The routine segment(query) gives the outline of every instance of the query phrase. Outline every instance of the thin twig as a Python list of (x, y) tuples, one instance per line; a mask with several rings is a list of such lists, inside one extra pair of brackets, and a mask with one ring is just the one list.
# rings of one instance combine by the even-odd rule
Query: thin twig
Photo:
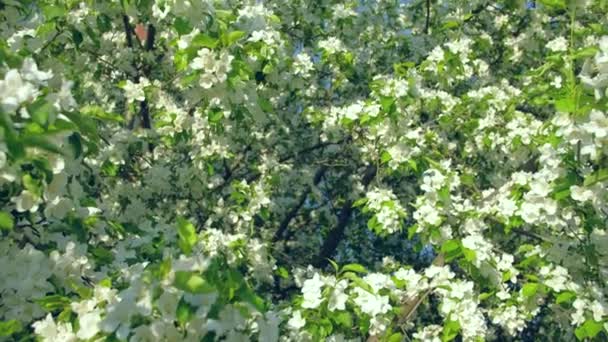
[(429, 33), (430, 23), (430, 0), (426, 0), (426, 17), (424, 33), (427, 34)]

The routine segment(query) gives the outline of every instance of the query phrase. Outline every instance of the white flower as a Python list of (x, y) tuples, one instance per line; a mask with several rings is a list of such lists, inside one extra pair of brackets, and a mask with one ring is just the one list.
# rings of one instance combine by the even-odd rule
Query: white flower
[(600, 302), (596, 300), (591, 305), (591, 310), (593, 315), (593, 319), (598, 322), (603, 320), (603, 318), (606, 314), (606, 310), (605, 305), (604, 305)]
[(194, 58), (190, 64), (190, 67), (195, 70), (199, 70), (204, 69), (202, 70), (210, 71), (215, 69), (215, 57), (212, 51), (206, 48), (202, 48), (204, 49), (199, 50), (197, 54), (198, 56)]
[(23, 80), (19, 72), (14, 69), (10, 69), (5, 75), (4, 80), (0, 81), (0, 104), (5, 112), (12, 114), (22, 103), (31, 101), (37, 97), (39, 93), (37, 88), (33, 84)]
[(343, 292), (347, 289), (348, 284), (347, 280), (340, 280), (334, 287), (332, 292), (328, 301), (328, 311), (342, 310), (346, 309), (345, 308), (345, 304), (349, 296)]
[(52, 217), (58, 219), (63, 219), (67, 214), (69, 212), (74, 208), (74, 204), (71, 200), (67, 198), (56, 197), (51, 200), (47, 202), (45, 207), (44, 212), (47, 217)]
[(457, 282), (449, 284), (451, 291), (449, 292), (449, 296), (453, 298), (460, 299), (464, 299), (466, 295), (467, 297), (471, 295), (473, 290), (473, 285), (475, 285), (471, 282)]
[(431, 52), (427, 58), (429, 60), (435, 62), (441, 62), (445, 58), (445, 54), (443, 48), (440, 46), (436, 46)]
[(603, 112), (596, 110), (592, 110), (589, 115), (589, 122), (583, 125), (583, 127), (588, 133), (593, 134), (596, 138), (603, 139), (608, 136), (608, 119)]
[(306, 53), (302, 52), (297, 55), (294, 58), (293, 68), (295, 73), (301, 75), (305, 77), (309, 75), (310, 71), (314, 69), (314, 65), (312, 61), (310, 56)]
[(79, 318), (80, 327), (76, 336), (81, 339), (89, 339), (96, 335), (100, 331), (99, 324), (101, 321), (100, 312), (96, 310), (85, 314)]
[(353, 290), (357, 295), (354, 301), (361, 309), (365, 313), (373, 317), (379, 314), (383, 314), (387, 312), (391, 309), (391, 305), (389, 303), (389, 297), (371, 293), (361, 288), (358, 287)]
[(298, 330), (305, 326), (306, 322), (306, 320), (302, 317), (301, 313), (302, 312), (298, 310), (293, 313), (292, 317), (288, 320), (287, 324), (289, 329), (297, 331)]
[(335, 37), (330, 37), (322, 41), (321, 39), (318, 44), (319, 48), (323, 49), (329, 54), (334, 54), (341, 51), (345, 50), (345, 49), (341, 40)]
[(593, 199), (594, 195), (592, 191), (583, 187), (575, 185), (574, 185), (570, 187), (570, 195), (575, 201), (584, 202), (588, 201), (592, 199)]
[(61, 87), (59, 92), (49, 96), (49, 102), (53, 102), (55, 107), (59, 109), (69, 110), (76, 106), (77, 104), (71, 93), (71, 89), (75, 83), (72, 81), (66, 81), (64, 80)]
[(334, 19), (340, 19), (347, 18), (351, 16), (356, 16), (356, 12), (351, 9), (351, 8), (347, 7), (343, 4), (337, 4), (333, 6), (333, 15)]
[(560, 89), (562, 86), (562, 77), (558, 75), (553, 79), (553, 81), (551, 83), (552, 86), (558, 89)]
[(40, 203), (40, 199), (36, 195), (32, 193), (28, 190), (23, 190), (19, 196), (13, 197), (10, 200), (15, 203), (17, 211), (22, 212), (28, 211), (31, 212), (35, 212), (38, 208), (38, 204)]
[(517, 332), (521, 332), (525, 328), (526, 322), (523, 315), (519, 314), (515, 306), (508, 306), (495, 313), (492, 318), (492, 322), (501, 326), (505, 327), (510, 336), (514, 336)]
[(49, 312), (43, 321), (41, 320), (34, 323), (33, 324), (34, 331), (36, 335), (40, 336), (43, 342), (68, 342), (77, 341), (77, 337), (73, 334), (71, 325), (67, 323), (63, 323), (55, 324), (52, 316)]
[(429, 325), (420, 330), (412, 335), (417, 341), (430, 342), (441, 342), (440, 336), (443, 330), (443, 327), (439, 325)]
[(489, 259), (491, 251), (492, 246), (486, 241), (482, 235), (470, 235), (462, 239), (462, 245), (467, 248), (474, 251), (476, 256), (475, 260), (477, 266), (482, 261)]
[(585, 322), (585, 308), (587, 308), (589, 303), (585, 300), (580, 298), (577, 298), (573, 303), (573, 307), (575, 308), (575, 312), (571, 313), (572, 323), (575, 325), (579, 325)]
[(560, 292), (567, 289), (568, 277), (568, 270), (561, 266), (556, 266), (554, 269), (550, 266), (544, 266), (539, 270), (540, 275), (545, 277), (544, 283), (554, 291), (556, 292)]
[(128, 102), (140, 101), (144, 101), (145, 99), (144, 87), (142, 83), (134, 83), (129, 80), (127, 80), (125, 86), (124, 84), (123, 88), (125, 92), (125, 98), (126, 96)]
[(23, 62), (21, 70), (21, 74), (25, 80), (29, 81), (35, 84), (41, 85), (45, 85), (48, 80), (53, 77), (53, 73), (50, 71), (45, 72), (39, 71), (37, 66), (35, 62), (31, 57), (27, 57)]
[(420, 222), (424, 222), (430, 225), (435, 226), (440, 224), (442, 219), (438, 210), (429, 204), (424, 204), (418, 208), (414, 215), (415, 219)]
[(508, 217), (513, 216), (513, 215), (518, 208), (516, 202), (508, 198), (502, 198), (499, 202), (497, 208), (500, 214), (504, 215), (502, 216)]
[(158, 3), (155, 2), (152, 6), (152, 15), (159, 21), (164, 19), (169, 13), (171, 9), (171, 7), (167, 4), (160, 5), (164, 8), (162, 9), (160, 8)]
[(319, 274), (316, 272), (312, 279), (307, 279), (303, 284), (302, 290), (304, 301), (302, 304), (303, 308), (313, 309), (319, 306), (323, 300), (321, 296), (321, 289), (325, 283), (321, 279)]
[(279, 340), (279, 325), (281, 321), (280, 317), (276, 313), (272, 311), (267, 311), (264, 317), (260, 316), (257, 321), (259, 332), (259, 340), (262, 341), (275, 342)]
[(369, 334), (372, 335), (379, 336), (385, 333), (388, 327), (391, 323), (391, 320), (385, 317), (379, 316), (375, 316), (370, 319), (370, 327)]
[(390, 288), (394, 287), (393, 281), (391, 279), (389, 275), (378, 273), (370, 273), (363, 278), (367, 284), (371, 286), (374, 292), (378, 292), (381, 288)]
[(568, 42), (565, 38), (560, 36), (547, 43), (547, 45), (546, 45), (548, 49), (554, 52), (558, 52), (567, 51), (568, 47)]

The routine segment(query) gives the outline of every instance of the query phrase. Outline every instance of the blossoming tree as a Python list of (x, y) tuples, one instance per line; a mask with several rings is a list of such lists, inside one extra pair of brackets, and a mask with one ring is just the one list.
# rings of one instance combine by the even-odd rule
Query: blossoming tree
[(601, 0), (409, 0), (119, 0), (0, 0), (0, 341), (461, 341), (608, 340), (607, 280), (608, 274), (608, 4)]

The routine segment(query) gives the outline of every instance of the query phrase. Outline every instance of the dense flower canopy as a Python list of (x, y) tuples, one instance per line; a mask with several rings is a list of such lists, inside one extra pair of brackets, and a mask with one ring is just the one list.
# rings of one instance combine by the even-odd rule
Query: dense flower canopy
[(0, 0), (0, 341), (510, 341), (608, 339), (608, 46), (608, 2), (601, 0), (343, 0)]

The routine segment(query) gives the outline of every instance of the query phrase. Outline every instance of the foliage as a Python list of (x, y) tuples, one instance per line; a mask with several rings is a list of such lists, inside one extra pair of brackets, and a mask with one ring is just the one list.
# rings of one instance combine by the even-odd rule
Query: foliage
[(216, 0), (86, 0), (0, 0), (0, 265), (0, 341), (245, 341), (461, 341), (608, 340), (608, 305), (606, 301), (608, 190), (608, 4), (601, 0), (487, 1), (284, 0), (266, 1)]

